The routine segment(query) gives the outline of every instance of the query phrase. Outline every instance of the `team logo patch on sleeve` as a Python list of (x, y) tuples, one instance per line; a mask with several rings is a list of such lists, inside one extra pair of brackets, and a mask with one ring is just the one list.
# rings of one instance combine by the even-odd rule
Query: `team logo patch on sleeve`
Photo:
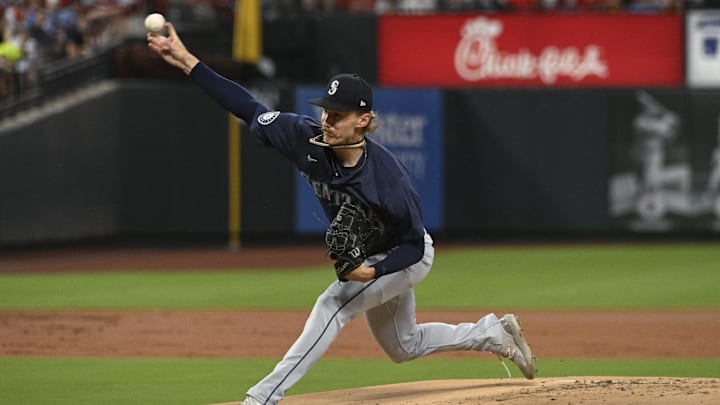
[(260, 125), (268, 125), (271, 123), (279, 116), (280, 112), (278, 111), (270, 111), (272, 112), (267, 112), (262, 114), (258, 116), (257, 120)]

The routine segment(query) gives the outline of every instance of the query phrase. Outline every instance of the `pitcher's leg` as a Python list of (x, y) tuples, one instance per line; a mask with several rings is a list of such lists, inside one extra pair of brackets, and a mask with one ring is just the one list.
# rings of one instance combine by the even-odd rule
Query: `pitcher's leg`
[(380, 295), (379, 290), (375, 284), (378, 280), (367, 283), (348, 282), (344, 283), (334, 282), (317, 300), (308, 318), (301, 334), (272, 372), (248, 391), (248, 394), (262, 404), (275, 404), (284, 397), (284, 393), (309, 371), (312, 366), (321, 358), (346, 324), (358, 315), (362, 313), (371, 305), (377, 305)]
[[(432, 238), (426, 234), (426, 247), (423, 259), (408, 269), (381, 277), (368, 283), (348, 282), (343, 283), (335, 282), (318, 298), (300, 336), (271, 373), (248, 391), (249, 395), (263, 404), (275, 404), (284, 397), (284, 393), (298, 381), (321, 357), (340, 332), (344, 325), (358, 315), (410, 289), (428, 274), (433, 258)], [(383, 258), (384, 253), (367, 259), (369, 264), (375, 263)]]
[(365, 312), (365, 317), (372, 334), (378, 343), (393, 361), (398, 362), (409, 361), (432, 353), (461, 350), (473, 350), (488, 351), (496, 346), (498, 341), (502, 340), (502, 326), (495, 314), (488, 314), (475, 323), (450, 324), (433, 322), (433, 323), (416, 324), (414, 292), (410, 290), (377, 307)]

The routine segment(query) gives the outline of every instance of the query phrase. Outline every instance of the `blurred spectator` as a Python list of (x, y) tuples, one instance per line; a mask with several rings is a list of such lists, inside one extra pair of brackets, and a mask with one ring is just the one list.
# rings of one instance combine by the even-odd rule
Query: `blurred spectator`
[(599, 10), (606, 1), (607, 0), (539, 0), (540, 8), (544, 10), (553, 10), (576, 11), (590, 11)]
[[(672, 11), (678, 11), (682, 9), (683, 0), (534, 0), (537, 9), (544, 11), (562, 11), (585, 12), (614, 12), (623, 11), (633, 13), (654, 13)], [(533, 0), (512, 0), (513, 3), (533, 3)], [(529, 4), (522, 4), (515, 8), (526, 9), (532, 6)]]
[(12, 39), (10, 26), (16, 26), (5, 18), (0, 24), (0, 94), (3, 98), (15, 96), (15, 71), (14, 66), (23, 56), (22, 50)]
[(59, 30), (57, 40), (60, 58), (75, 58), (92, 55), (92, 49), (89, 42), (89, 23), (87, 15), (90, 8), (86, 7), (78, 0), (64, 1), (65, 6), (58, 9), (54, 16)]
[(37, 78), (37, 73), (39, 65), (39, 49), (37, 41), (31, 36), (28, 28), (24, 27), (20, 30), (19, 34), (12, 38), (12, 42), (21, 52), (21, 57), (14, 62), (13, 68), (15, 91), (18, 94), (32, 87)]
[(629, 3), (625, 10), (635, 13), (654, 13), (672, 10), (679, 7), (678, 2), (673, 0), (635, 0)]
[(380, 15), (385, 14), (391, 14), (397, 12), (397, 2), (393, 0), (376, 0), (373, 9), (375, 13)]
[(436, 0), (400, 0), (398, 4), (398, 11), (405, 13), (427, 13), (432, 12), (439, 9), (438, 4)]
[(441, 11), (446, 12), (455, 12), (478, 11), (498, 11), (507, 10), (511, 8), (510, 4), (512, 0), (441, 0)]
[(263, 19), (270, 20), (274, 20), (283, 17), (296, 15), (300, 13), (302, 9), (302, 5), (300, 4), (300, 0), (266, 0), (261, 3)]
[(64, 58), (68, 58), (72, 59), (88, 55), (88, 48), (83, 34), (78, 27), (68, 27), (63, 32), (60, 49), (60, 56)]
[(541, 0), (508, 0), (508, 9), (514, 11), (531, 11), (537, 9)]
[(340, 2), (340, 7), (348, 12), (353, 13), (375, 13), (375, 0), (345, 0)]
[(686, 0), (685, 6), (688, 8), (705, 9), (720, 8), (720, 1), (714, 0)]
[(0, 0), (0, 21), (2, 29), (2, 54), (0, 61), (0, 94), (7, 96), (17, 95), (35, 84), (40, 66), (62, 59), (92, 56), (99, 46), (122, 39), (118, 28), (122, 22), (118, 20), (132, 12), (142, 11), (138, 6), (143, 2), (136, 0)]

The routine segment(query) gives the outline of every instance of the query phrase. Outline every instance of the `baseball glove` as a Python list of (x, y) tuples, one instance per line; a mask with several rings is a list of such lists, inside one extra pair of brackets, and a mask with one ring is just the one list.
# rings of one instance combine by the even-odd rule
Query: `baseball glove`
[(345, 201), (341, 206), (325, 234), (325, 241), (329, 249), (329, 256), (336, 261), (334, 265), (337, 278), (341, 281), (347, 281), (345, 276), (362, 264), (366, 257), (367, 246), (377, 229), (372, 224), (364, 210), (359, 206)]

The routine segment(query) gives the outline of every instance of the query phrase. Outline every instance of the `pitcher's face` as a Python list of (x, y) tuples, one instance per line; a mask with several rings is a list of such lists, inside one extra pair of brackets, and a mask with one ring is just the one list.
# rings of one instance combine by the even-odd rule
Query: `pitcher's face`
[(362, 140), (362, 129), (367, 126), (370, 120), (370, 113), (359, 113), (355, 111), (345, 112), (347, 111), (339, 111), (324, 109), (322, 115), (322, 123), (323, 141), (330, 145), (339, 145), (356, 143)]

